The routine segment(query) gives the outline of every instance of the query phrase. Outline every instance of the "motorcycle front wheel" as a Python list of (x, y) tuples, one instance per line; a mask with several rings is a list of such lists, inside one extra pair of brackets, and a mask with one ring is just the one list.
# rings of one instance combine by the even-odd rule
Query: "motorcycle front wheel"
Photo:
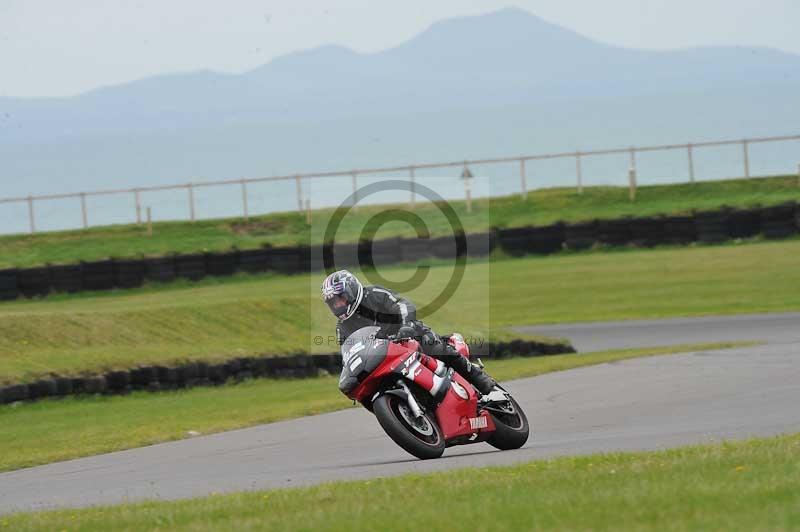
[(386, 394), (379, 397), (373, 402), (373, 411), (383, 429), (392, 440), (406, 451), (420, 459), (431, 459), (440, 457), (443, 453), (445, 448), (445, 441), (441, 430), (436, 422), (429, 414), (425, 413), (419, 418), (415, 418), (408, 404), (402, 399), (396, 395)]

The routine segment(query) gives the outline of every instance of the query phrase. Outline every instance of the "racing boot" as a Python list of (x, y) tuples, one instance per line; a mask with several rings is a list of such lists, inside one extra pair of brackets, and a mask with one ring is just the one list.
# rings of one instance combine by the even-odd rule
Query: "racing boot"
[(454, 370), (471, 384), (483, 395), (489, 394), (497, 383), (496, 381), (477, 365), (473, 364), (466, 358), (458, 354), (458, 356), (452, 358), (449, 364)]

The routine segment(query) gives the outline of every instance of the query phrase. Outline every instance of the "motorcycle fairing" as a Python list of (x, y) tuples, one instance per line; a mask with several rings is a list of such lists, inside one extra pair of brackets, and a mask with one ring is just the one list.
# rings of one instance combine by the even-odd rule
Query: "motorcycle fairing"
[[(455, 372), (451, 377), (452, 382), (447, 393), (437, 409), (437, 421), (448, 445), (457, 444), (455, 440), (465, 437), (470, 437), (474, 434), (490, 433), (495, 431), (495, 425), (491, 417), (486, 411), (477, 412), (477, 395), (473, 387), (462, 377)], [(460, 395), (466, 390), (467, 399)], [(477, 424), (480, 428), (472, 428)], [(469, 442), (476, 441), (473, 437)]]
[(388, 353), (390, 344), (388, 340), (375, 338), (375, 333), (381, 328), (374, 326), (369, 326), (358, 330), (347, 339), (341, 348), (343, 366), (339, 381), (339, 390), (348, 395), (354, 390), (365, 376), (373, 372), (385, 359)]

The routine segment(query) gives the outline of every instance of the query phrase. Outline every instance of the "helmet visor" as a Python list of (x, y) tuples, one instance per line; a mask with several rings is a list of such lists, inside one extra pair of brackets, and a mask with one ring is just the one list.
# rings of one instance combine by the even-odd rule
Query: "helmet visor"
[(343, 315), (347, 313), (349, 302), (347, 296), (343, 294), (339, 294), (331, 297), (326, 300), (326, 302), (330, 309), (333, 314), (338, 317)]

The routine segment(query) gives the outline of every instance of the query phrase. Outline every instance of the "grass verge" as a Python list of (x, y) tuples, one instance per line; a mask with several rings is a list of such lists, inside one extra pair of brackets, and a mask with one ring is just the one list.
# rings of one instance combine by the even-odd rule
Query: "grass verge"
[[(126, 396), (70, 398), (4, 406), (0, 406), (0, 462), (0, 471), (14, 469), (185, 438), (190, 430), (205, 434), (348, 408), (353, 405), (338, 391), (336, 376), (297, 380), (251, 380), (237, 385), (156, 393), (139, 392)], [(487, 361), (487, 370), (500, 380), (508, 380), (578, 367), (644, 356), (723, 348), (741, 344), (706, 344), (700, 345), (602, 352), (583, 355), (567, 355)]]
[[(223, 219), (192, 222), (163, 222), (154, 224), (154, 235), (147, 237), (145, 226), (121, 225), (80, 230), (0, 237), (0, 268), (33, 266), (48, 263), (69, 263), (115, 257), (222, 250), (236, 246), (243, 249), (259, 247), (267, 243), (280, 246), (321, 242), (333, 209), (314, 210), (312, 225), (306, 224), (305, 213), (278, 213), (255, 217), (246, 223), (241, 219)], [(560, 220), (572, 222), (595, 218), (614, 218), (628, 215), (645, 216), (716, 208), (722, 205), (734, 206), (765, 205), (800, 199), (796, 175), (764, 178), (736, 179), (688, 184), (643, 186), (638, 189), (636, 202), (630, 202), (626, 187), (586, 187), (580, 196), (573, 188), (553, 188), (530, 192), (526, 201), (514, 196), (475, 200), (469, 213), (463, 200), (450, 202), (467, 232), (484, 231), (491, 226), (506, 227), (547, 224)], [(337, 238), (337, 242), (357, 241), (368, 220), (387, 206), (364, 206), (346, 217)], [(413, 211), (424, 220), (434, 236), (447, 236), (451, 234), (449, 223), (433, 204), (419, 204)], [(383, 228), (378, 237), (415, 236), (405, 223), (392, 223)]]
[[(171, 364), (193, 359), (218, 360), (264, 352), (279, 354), (296, 350), (326, 352), (338, 350), (334, 342), (313, 343), (316, 336), (326, 339), (333, 333), (334, 319), (318, 298), (320, 275), (254, 276), (146, 288), (110, 294), (63, 296), (54, 299), (17, 301), (0, 305), (0, 381), (29, 381), (47, 373), (72, 374), (133, 367), (138, 364)], [(456, 330), (473, 337), (506, 339), (509, 326), (547, 323), (800, 310), (800, 240), (778, 242), (564, 255), (468, 263), (462, 283), (443, 308), (423, 320), (435, 329), (443, 332)], [(453, 271), (452, 265), (433, 265), (423, 285), (406, 294), (421, 307), (444, 291)], [(381, 269), (381, 274), (389, 279), (408, 279), (409, 266)]]
[[(461, 522), (473, 530), (784, 530), (800, 527), (800, 467), (796, 461), (800, 448), (800, 433), (746, 441), (694, 446), (654, 452), (604, 454), (529, 462), (514, 466), (464, 469), (441, 473), (325, 484), (313, 487), (220, 495), (175, 502), (149, 502), (76, 510), (21, 514), (2, 518), (2, 526), (14, 530), (228, 530), (400, 530), (415, 529), (421, 521), (429, 530), (450, 530)], [(405, 494), (408, 503), (429, 498), (433, 494), (448, 494), (432, 504), (415, 504), (410, 512), (408, 504), (398, 504), (398, 494)]]

